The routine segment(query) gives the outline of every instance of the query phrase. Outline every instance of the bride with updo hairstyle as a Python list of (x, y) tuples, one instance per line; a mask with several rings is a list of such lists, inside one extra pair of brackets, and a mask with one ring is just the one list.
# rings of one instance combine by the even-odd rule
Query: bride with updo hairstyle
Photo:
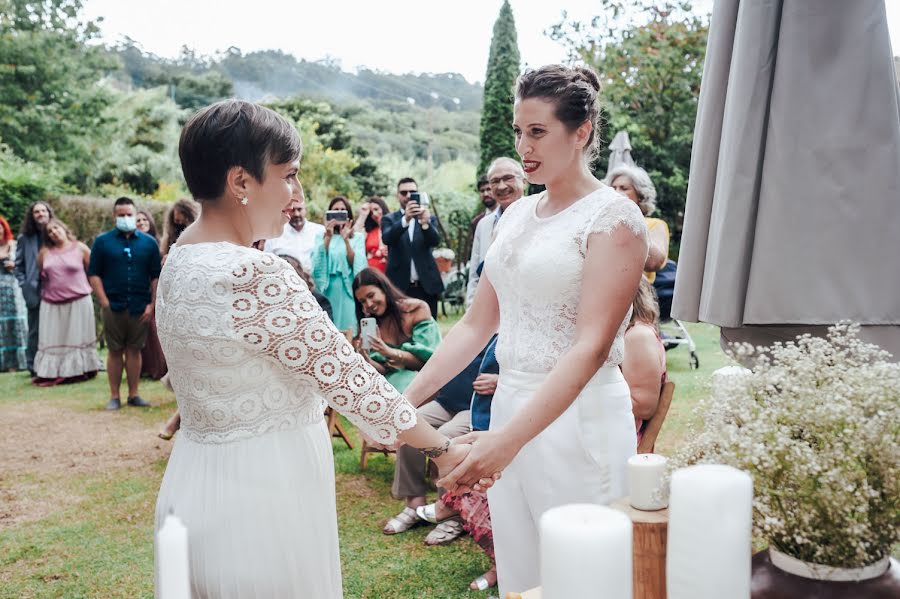
[(517, 150), (529, 182), (547, 186), (545, 191), (514, 202), (499, 219), (472, 307), (451, 331), (405, 393), (414, 406), (433, 394), (469, 363), (498, 331), (496, 352), (501, 374), (492, 403), (490, 431), (467, 434), (454, 441), (474, 443), (468, 457), (438, 484), (451, 490), (458, 485), (479, 490), (484, 473), (502, 471), (503, 476), (488, 492), (501, 597), (540, 585), (538, 519), (548, 509), (570, 503), (608, 504), (626, 494), (626, 461), (637, 449), (629, 388), (619, 369), (624, 357), (624, 335), (648, 251), (647, 230), (639, 207), (594, 177), (589, 166), (597, 152), (600, 81), (590, 68), (552, 65), (522, 73), (516, 84), (513, 127)]

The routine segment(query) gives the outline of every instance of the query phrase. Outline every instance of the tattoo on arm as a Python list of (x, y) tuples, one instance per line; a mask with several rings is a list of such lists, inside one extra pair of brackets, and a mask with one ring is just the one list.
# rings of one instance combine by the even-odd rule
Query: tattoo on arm
[(448, 438), (441, 446), (437, 447), (420, 448), (419, 451), (423, 453), (426, 457), (434, 459), (441, 456), (446, 453), (449, 449), (451, 443)]

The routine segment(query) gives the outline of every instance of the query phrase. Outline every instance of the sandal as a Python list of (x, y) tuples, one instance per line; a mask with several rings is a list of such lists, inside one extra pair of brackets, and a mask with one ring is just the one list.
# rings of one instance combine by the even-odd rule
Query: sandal
[(426, 537), (424, 543), (429, 546), (441, 545), (450, 543), (464, 534), (463, 526), (457, 515), (438, 524)]
[[(496, 569), (492, 568), (491, 570), (473, 580), (470, 584), (470, 590), (484, 591), (489, 589), (489, 588), (497, 586), (497, 578)], [(488, 575), (493, 579), (493, 583), (488, 579)]]
[(410, 507), (406, 507), (398, 515), (388, 521), (382, 531), (386, 535), (400, 534), (422, 523), (416, 514), (416, 510)]
[(445, 518), (438, 520), (436, 514), (436, 503), (433, 503), (422, 506), (416, 507), (416, 514), (420, 519), (433, 524), (439, 524), (450, 519), (458, 517), (458, 512)]

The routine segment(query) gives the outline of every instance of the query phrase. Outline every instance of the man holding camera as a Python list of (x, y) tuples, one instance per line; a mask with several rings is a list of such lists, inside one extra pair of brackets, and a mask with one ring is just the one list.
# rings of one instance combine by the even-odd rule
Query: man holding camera
[(437, 300), (445, 288), (431, 251), (442, 243), (436, 218), (430, 214), (428, 196), (419, 192), (415, 180), (407, 177), (400, 180), (397, 187), (397, 196), (401, 209), (384, 217), (382, 221), (382, 240), (388, 248), (388, 260), (386, 274), (393, 284), (410, 297), (421, 299), (429, 305), (433, 317), (437, 319)]

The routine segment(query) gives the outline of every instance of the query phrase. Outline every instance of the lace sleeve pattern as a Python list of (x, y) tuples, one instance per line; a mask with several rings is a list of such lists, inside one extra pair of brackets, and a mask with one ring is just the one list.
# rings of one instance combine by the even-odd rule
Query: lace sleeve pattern
[(417, 412), (407, 400), (356, 352), (344, 335), (337, 330), (319, 306), (306, 285), (286, 262), (269, 254), (259, 253), (235, 266), (231, 274), (232, 293), (230, 311), (231, 325), (240, 342), (314, 385), (329, 404), (372, 438), (382, 443), (393, 443), (401, 432), (415, 426)]

